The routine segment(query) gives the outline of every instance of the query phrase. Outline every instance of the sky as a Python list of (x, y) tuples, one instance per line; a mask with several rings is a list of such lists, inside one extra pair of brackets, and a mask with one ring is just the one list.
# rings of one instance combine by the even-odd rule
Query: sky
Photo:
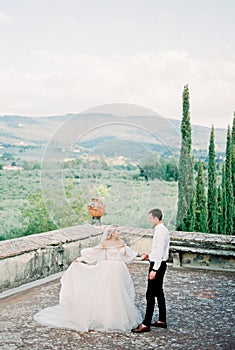
[(115, 103), (129, 103), (149, 109), (165, 117), (182, 120), (182, 93), (185, 85), (189, 84), (191, 123), (218, 128), (226, 128), (232, 124), (235, 107), (235, 0), (229, 0), (100, 0), (0, 0), (0, 115), (45, 116), (78, 113), (97, 106)]

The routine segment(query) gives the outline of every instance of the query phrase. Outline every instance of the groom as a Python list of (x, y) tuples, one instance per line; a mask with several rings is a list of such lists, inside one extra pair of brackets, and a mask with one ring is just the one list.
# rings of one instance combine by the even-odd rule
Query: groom
[[(166, 262), (168, 258), (169, 253), (169, 249), (170, 235), (168, 230), (165, 226), (162, 221), (162, 213), (160, 209), (152, 209), (149, 213), (149, 220), (153, 225), (155, 227), (152, 245), (152, 249), (150, 254), (145, 256), (146, 261), (149, 257), (150, 266), (149, 268), (148, 283), (146, 297), (147, 302), (146, 309), (145, 317), (142, 324), (132, 330), (132, 332), (137, 333), (150, 332), (150, 325), (156, 327), (167, 328), (166, 317), (166, 310), (165, 299), (163, 289), (163, 280), (166, 269)], [(158, 302), (159, 318), (157, 322), (151, 323), (154, 310), (156, 296)]]

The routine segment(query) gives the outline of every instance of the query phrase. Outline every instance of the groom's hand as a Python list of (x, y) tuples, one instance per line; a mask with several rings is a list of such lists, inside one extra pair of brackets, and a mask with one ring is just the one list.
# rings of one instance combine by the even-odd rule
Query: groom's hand
[(155, 279), (156, 275), (156, 271), (154, 271), (152, 270), (149, 274), (149, 279), (151, 280)]
[(144, 261), (149, 260), (149, 258), (148, 254), (142, 254), (141, 256), (141, 260)]

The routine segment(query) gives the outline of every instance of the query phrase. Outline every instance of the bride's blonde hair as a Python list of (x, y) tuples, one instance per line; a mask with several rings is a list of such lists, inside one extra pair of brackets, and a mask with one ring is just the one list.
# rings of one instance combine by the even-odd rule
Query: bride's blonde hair
[(107, 232), (106, 234), (106, 238), (104, 239), (111, 239), (112, 235), (117, 229), (119, 226), (117, 225), (110, 225), (110, 226), (106, 228)]

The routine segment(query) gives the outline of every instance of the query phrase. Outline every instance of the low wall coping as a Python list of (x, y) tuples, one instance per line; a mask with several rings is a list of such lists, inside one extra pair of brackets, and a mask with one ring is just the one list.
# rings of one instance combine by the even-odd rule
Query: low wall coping
[(21, 237), (0, 242), (0, 258), (6, 258), (22, 254), (23, 253), (43, 248), (50, 246), (56, 246), (60, 244), (81, 240), (85, 239), (91, 236), (101, 235), (102, 231), (102, 227), (100, 225), (99, 227), (92, 225), (87, 224), (55, 230), (48, 232), (26, 236)]
[[(32, 251), (50, 246), (56, 246), (62, 244), (85, 239), (94, 236), (101, 235), (105, 227), (106, 226), (98, 226), (87, 224), (64, 228), (48, 232), (26, 236), (0, 242), (0, 259), (11, 257), (22, 254), (26, 252)], [(235, 236), (222, 235), (216, 234), (209, 234), (194, 232), (170, 231), (171, 239), (170, 245), (172, 249), (177, 249), (184, 250), (184, 247), (190, 248), (196, 251), (196, 249), (213, 250), (225, 250), (234, 257), (235, 255)], [(130, 241), (130, 237), (137, 237), (139, 239), (153, 236), (153, 230), (144, 228), (132, 227), (121, 227), (122, 237), (125, 241), (125, 234), (127, 234)]]

